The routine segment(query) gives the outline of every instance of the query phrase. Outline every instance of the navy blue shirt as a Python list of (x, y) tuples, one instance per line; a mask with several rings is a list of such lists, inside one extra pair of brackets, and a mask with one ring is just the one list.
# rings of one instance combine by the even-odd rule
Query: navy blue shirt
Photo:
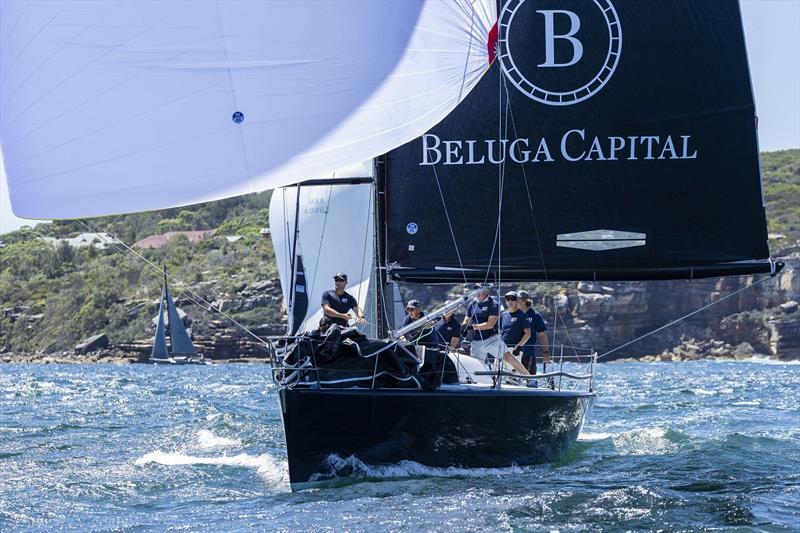
[[(470, 324), (474, 325), (486, 322), (489, 316), (499, 316), (499, 307), (496, 301), (490, 296), (482, 301), (472, 300), (468, 306), (465, 315), (471, 318)], [(492, 329), (483, 331), (473, 330), (473, 340), (479, 341), (488, 339), (498, 333), (498, 326), (496, 322)]]
[(503, 342), (509, 346), (517, 344), (523, 338), (525, 329), (530, 327), (527, 314), (519, 309), (512, 313), (507, 311), (502, 314), (500, 318), (500, 326)]
[(440, 346), (449, 347), (450, 343), (453, 338), (460, 338), (461, 334), (461, 329), (459, 324), (452, 315), (449, 321), (445, 321), (444, 317), (440, 318), (437, 322), (434, 327), (433, 340)]
[(530, 307), (526, 313), (528, 318), (529, 327), (531, 328), (531, 336), (524, 346), (523, 351), (526, 355), (535, 355), (535, 345), (538, 341), (538, 333), (547, 331), (546, 323), (540, 313), (531, 308)]
[[(328, 290), (323, 293), (321, 300), (321, 304), (323, 307), (327, 304), (336, 311), (340, 313), (346, 313), (357, 306), (357, 301), (353, 296), (346, 292), (344, 292), (340, 297), (335, 290)], [(348, 326), (347, 320), (336, 317), (329, 317), (335, 323), (342, 326)]]
[[(421, 345), (434, 346), (435, 344), (431, 336), (432, 330), (430, 327), (422, 327), (404, 336), (410, 343)], [(426, 316), (426, 315), (423, 311), (418, 319), (413, 319), (410, 314), (407, 314), (404, 320), (403, 326), (406, 326)]]

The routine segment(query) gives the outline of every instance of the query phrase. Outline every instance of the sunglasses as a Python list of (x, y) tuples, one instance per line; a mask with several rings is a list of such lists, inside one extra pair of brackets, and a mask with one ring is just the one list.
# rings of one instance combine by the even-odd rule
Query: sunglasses
[(335, 282), (344, 282), (348, 281), (346, 279), (338, 278), (334, 278)]
[(508, 301), (517, 301), (518, 298), (516, 297), (506, 297), (505, 300)]

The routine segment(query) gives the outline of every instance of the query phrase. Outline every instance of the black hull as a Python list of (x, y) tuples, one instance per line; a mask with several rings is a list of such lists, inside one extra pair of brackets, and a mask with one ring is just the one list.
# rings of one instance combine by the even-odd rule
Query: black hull
[(281, 389), (280, 396), (288, 453), (290, 482), (295, 489), (311, 482), (323, 481), (336, 475), (326, 460), (332, 453), (344, 458), (354, 456), (368, 464), (392, 464), (406, 459), (434, 467), (503, 467), (556, 461), (578, 437), (585, 415), (595, 396), (591, 393), (509, 389), (497, 390), (459, 389), (428, 391), (411, 390), (315, 389)]

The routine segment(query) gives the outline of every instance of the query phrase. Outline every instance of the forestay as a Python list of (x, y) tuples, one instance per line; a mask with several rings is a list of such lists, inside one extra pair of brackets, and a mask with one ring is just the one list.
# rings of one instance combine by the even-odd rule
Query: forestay
[(386, 261), (395, 279), (422, 281), (598, 279), (686, 278), (770, 271), (765, 213), (762, 201), (755, 112), (738, 1), (640, 0), (555, 1), (541, 2), (510, 0), (498, 14), (500, 54), (492, 69), (458, 108), (425, 135), (389, 153), (386, 159)]
[(0, 2), (0, 139), (14, 212), (24, 218), (72, 218), (150, 210), (212, 200), (293, 183), (302, 178), (379, 155), (421, 134), (448, 114), (472, 88), (489, 66), (489, 32), (496, 19), (494, 0), (405, 1), (205, 1), (165, 0), (156, 2), (15, 0)]

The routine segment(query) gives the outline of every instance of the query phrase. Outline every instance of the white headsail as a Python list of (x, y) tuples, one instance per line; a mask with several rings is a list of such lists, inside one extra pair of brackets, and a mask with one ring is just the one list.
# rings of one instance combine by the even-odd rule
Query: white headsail
[[(304, 283), (302, 291), (308, 304), (306, 310), (299, 310), (297, 323), (293, 323), (293, 310), (289, 310), (290, 329), (300, 332), (315, 329), (322, 315), (321, 300), (323, 292), (333, 288), (333, 275), (341, 270), (348, 275), (348, 292), (354, 296), (362, 310), (369, 309), (368, 296), (373, 265), (374, 242), (373, 219), (373, 192), (371, 183), (350, 184), (346, 178), (368, 178), (372, 176), (371, 161), (360, 165), (355, 165), (318, 177), (332, 180), (324, 185), (303, 185), (300, 189), (296, 255), (302, 258), (304, 270)], [(295, 234), (295, 215), (297, 211), (297, 187), (277, 188), (273, 193), (269, 208), (270, 229), (285, 303), (292, 302), (292, 281), (295, 277), (292, 256)], [(367, 323), (376, 321), (367, 313)]]
[(14, 213), (25, 218), (72, 218), (148, 210), (212, 200), (293, 183), (299, 179), (377, 156), (422, 134), (448, 114), (466, 96), (487, 68), (494, 45), (488, 42), (496, 17), (495, 0), (405, 1), (296, 0), (284, 1), (203, 1), (167, 0), (147, 2), (51, 0), (0, 1), (0, 140)]

